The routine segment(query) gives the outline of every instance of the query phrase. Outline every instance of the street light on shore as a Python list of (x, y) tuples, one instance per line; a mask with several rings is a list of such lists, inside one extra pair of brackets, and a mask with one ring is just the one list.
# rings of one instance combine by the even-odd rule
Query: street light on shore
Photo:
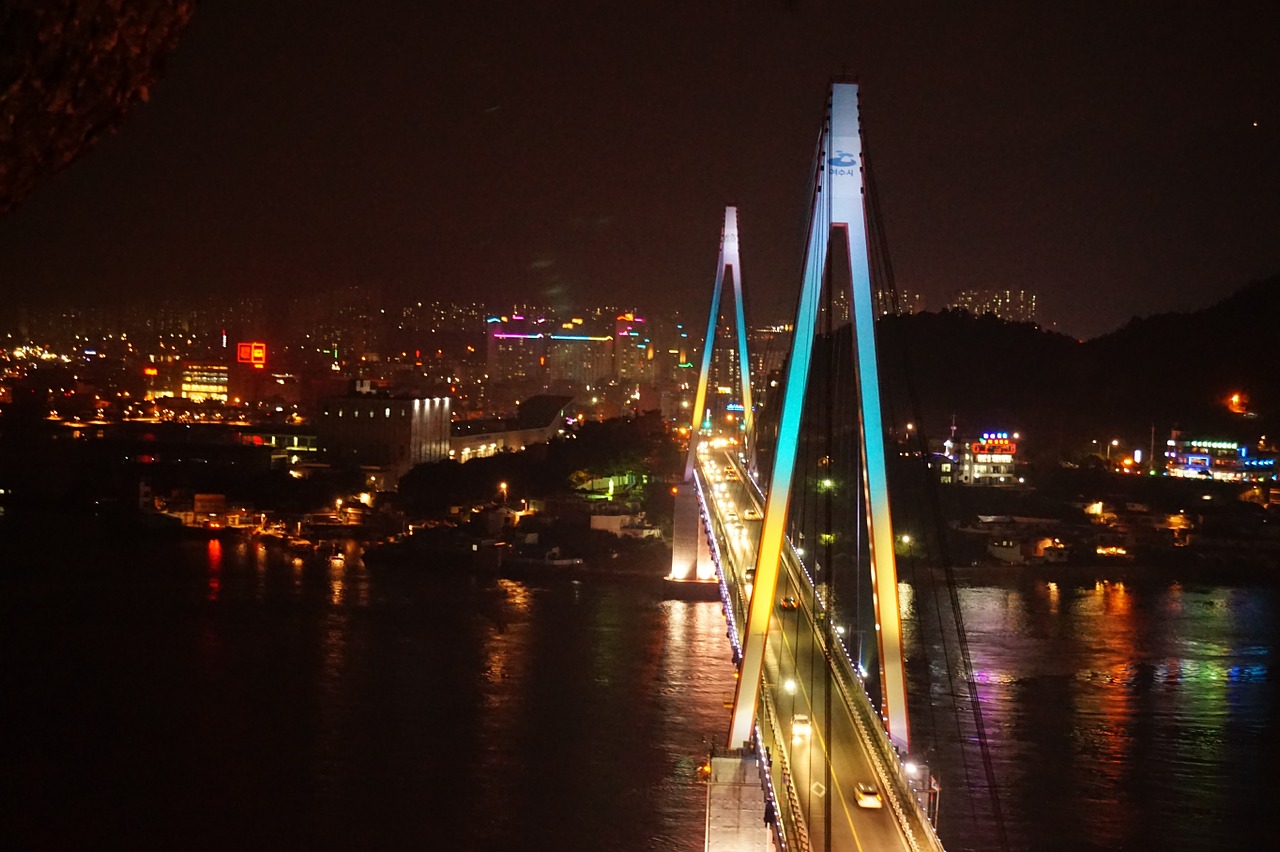
[(504, 481), (499, 483), (499, 489), (502, 495), (502, 501), (505, 506), (507, 500), (508, 486), (507, 482)]

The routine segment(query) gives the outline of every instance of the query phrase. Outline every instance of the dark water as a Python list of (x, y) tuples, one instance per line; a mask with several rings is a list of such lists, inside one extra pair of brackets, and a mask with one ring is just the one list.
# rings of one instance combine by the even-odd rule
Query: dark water
[(138, 848), (701, 849), (705, 792), (695, 778), (706, 744), (727, 725), (722, 695), (733, 686), (719, 604), (665, 602), (645, 586), (616, 579), (595, 584), (488, 582), (364, 568), (355, 558), (338, 567), (315, 557), (296, 564), (286, 555), (242, 543), (138, 547), (111, 555), (91, 546), (50, 546), (61, 553), (3, 563), (4, 685), (4, 848)]
[[(1280, 586), (1254, 581), (1220, 585), (1208, 579), (1184, 584), (1158, 568), (1129, 570), (1126, 581), (981, 580), (971, 583), (960, 595), (1010, 846), (1030, 850), (1222, 850), (1276, 848), (1280, 811), (1273, 802), (1280, 755), (1280, 696), (1276, 669), (1280, 635)], [(940, 831), (950, 850), (999, 848), (989, 823), (971, 819), (953, 791), (949, 809), (945, 797)], [(938, 759), (954, 790), (966, 771), (953, 753)], [(981, 765), (970, 757), (972, 777), (982, 779)]]
[[(0, 560), (0, 618), (3, 624), (3, 845), (5, 849), (184, 848), (355, 848), (631, 850), (703, 848), (704, 792), (695, 779), (706, 740), (724, 735), (732, 675), (719, 605), (664, 602), (648, 586), (612, 578), (590, 583), (479, 581), (310, 558), (302, 563), (250, 543), (107, 545), (71, 538)], [(1280, 592), (1267, 585), (1181, 585), (1154, 574), (1124, 583), (976, 581), (961, 592), (1010, 839), (1016, 849), (1269, 849), (1280, 820), (1272, 803), (1280, 712), (1274, 660), (1280, 641)], [(943, 835), (951, 849), (995, 849), (989, 825), (969, 824), (955, 784), (965, 767), (944, 755)]]

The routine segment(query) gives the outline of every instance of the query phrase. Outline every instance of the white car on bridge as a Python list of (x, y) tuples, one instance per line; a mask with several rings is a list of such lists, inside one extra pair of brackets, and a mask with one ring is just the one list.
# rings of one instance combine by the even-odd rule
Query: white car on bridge
[(860, 782), (855, 787), (855, 801), (858, 806), (864, 808), (879, 808), (883, 807), (883, 801), (881, 792), (875, 784), (870, 782)]

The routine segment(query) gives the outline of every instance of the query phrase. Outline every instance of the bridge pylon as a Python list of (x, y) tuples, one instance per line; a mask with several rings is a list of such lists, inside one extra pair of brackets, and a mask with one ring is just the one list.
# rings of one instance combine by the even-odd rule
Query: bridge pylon
[(748, 357), (736, 206), (726, 206), (720, 246), (690, 430), (688, 453), (682, 485), (677, 487), (674, 517), (672, 569), (668, 579), (668, 593), (674, 593), (677, 587), (687, 594), (688, 588), (678, 586), (691, 580), (708, 584), (717, 580), (708, 545), (706, 521), (698, 506), (693, 480), (699, 442), (704, 436), (704, 422), (708, 412), (707, 398), (712, 359), (719, 324), (722, 296), (727, 281), (733, 281), (737, 348), (743, 416), (739, 424), (738, 433), (744, 453), (753, 429), (753, 407), (750, 383), (750, 364)]
[(703, 426), (707, 413), (707, 397), (712, 356), (719, 323), (721, 299), (727, 278), (732, 280), (734, 290), (737, 354), (740, 377), (740, 389), (743, 416), (737, 431), (743, 443), (742, 452), (747, 453), (749, 449), (745, 443), (752, 440), (754, 424), (747, 342), (736, 206), (726, 206), (718, 259), (692, 419), (684, 480), (688, 483), (692, 478), (699, 443), (703, 435)]
[(887, 488), (886, 456), (880, 396), (863, 177), (863, 159), (856, 84), (836, 83), (830, 89), (825, 120), (818, 144), (802, 286), (784, 383), (777, 441), (756, 558), (753, 588), (743, 635), (742, 658), (728, 742), (730, 749), (750, 740), (758, 703), (771, 613), (775, 604), (789, 508), (824, 282), (832, 280), (834, 267), (850, 272), (850, 303), (856, 359), (855, 373), (860, 442), (862, 491), (869, 548), (872, 598), (879, 651), (883, 722), (891, 741), (905, 751), (909, 744), (897, 574)]

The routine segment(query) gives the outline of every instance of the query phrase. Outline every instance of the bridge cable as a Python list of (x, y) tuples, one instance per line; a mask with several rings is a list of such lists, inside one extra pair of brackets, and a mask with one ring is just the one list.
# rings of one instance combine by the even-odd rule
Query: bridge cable
[[(967, 783), (973, 787), (972, 774), (960, 724), (960, 715), (954, 702), (958, 697), (955, 687), (948, 632), (943, 622), (943, 608), (951, 610), (957, 645), (959, 646), (970, 706), (975, 716), (975, 733), (983, 756), (989, 793), (994, 791), (993, 772), (986, 758), (988, 750), (973, 678), (957, 591), (944, 537), (938, 536), (937, 545), (941, 563), (946, 573), (949, 607), (939, 605), (939, 595), (932, 571), (924, 571), (933, 600), (942, 652), (945, 661), (951, 706), (959, 754)], [(887, 289), (890, 295), (887, 300), (896, 316), (900, 308), (897, 289), (893, 284), (892, 269), (874, 179), (867, 168), (869, 212), (868, 216), (869, 226), (874, 225), (874, 241), (870, 247), (875, 256), (874, 264), (879, 273), (882, 292)], [(922, 424), (921, 410), (903, 338), (899, 335), (893, 339), (899, 349), (900, 382), (907, 389), (908, 406), (917, 429), (916, 453), (923, 459), (928, 459), (927, 439)], [(924, 468), (918, 468), (923, 475), (926, 504), (933, 510), (936, 493), (930, 487), (931, 481)], [(940, 508), (936, 511), (926, 510), (934, 530), (943, 530)], [(920, 542), (926, 546), (926, 559), (930, 555), (932, 548), (931, 536)], [(912, 576), (920, 583), (919, 566), (912, 559)], [(970, 800), (970, 818), (977, 830), (977, 815)], [(909, 439), (898, 444), (911, 450), (913, 442)], [(879, 323), (881, 330), (894, 321)], [(999, 808), (997, 799), (992, 808)]]
[[(955, 670), (943, 616), (943, 607), (938, 605), (939, 593), (933, 572), (927, 569), (930, 552), (929, 538), (920, 541), (925, 550), (926, 570), (921, 571), (920, 561), (914, 558), (914, 549), (909, 547), (905, 559), (912, 581), (918, 589), (928, 588), (928, 599), (932, 600), (946, 677), (951, 719), (955, 725), (955, 737), (966, 782), (971, 783), (972, 774), (967, 753), (963, 748), (964, 738), (955, 704), (956, 690), (953, 674)], [(874, 193), (873, 177), (869, 167), (863, 164), (868, 190), (868, 228), (870, 241), (868, 251), (880, 320), (887, 314), (898, 315), (901, 309), (897, 288), (892, 285), (893, 276), (887, 250), (887, 243), (879, 212), (878, 197)], [(926, 665), (917, 668), (923, 681), (923, 693), (930, 698), (926, 703), (931, 738), (936, 742), (939, 733), (938, 704), (931, 699), (935, 694), (932, 666)], [(884, 399), (890, 423), (900, 422), (895, 413), (895, 395), (886, 393)], [(905, 359), (900, 352), (897, 360), (886, 358), (881, 361), (882, 367), (901, 367)], [(885, 322), (877, 321), (877, 332), (882, 341), (885, 337)], [(921, 627), (925, 627), (923, 611), (917, 606), (916, 617)], [(919, 640), (923, 654), (927, 641), (922, 631)], [(969, 801), (969, 814), (976, 830), (976, 817)], [(923, 419), (916, 413), (912, 418), (918, 428)], [(903, 514), (895, 513), (899, 523), (905, 520)], [(896, 436), (896, 428), (891, 428), (891, 434)], [(895, 445), (903, 446), (895, 437)]]
[[(967, 691), (989, 795), (991, 811), (1002, 849), (1007, 851), (1010, 847), (1001, 807), (989, 742), (983, 717), (953, 564), (946, 541), (945, 525), (937, 483), (922, 465), (919, 470), (924, 474), (927, 511), (936, 531), (940, 560), (946, 581)], [(864, 170), (867, 190), (868, 212), (868, 228), (872, 238), (869, 253), (877, 256), (882, 282), (891, 292), (892, 305), (896, 316), (900, 308), (878, 193), (873, 172), (866, 161), (864, 140)], [(922, 412), (917, 389), (906, 355), (904, 338), (899, 336), (897, 340), (900, 350), (903, 378), (914, 423), (916, 450), (923, 462), (929, 459), (928, 439), (922, 421)], [(948, 673), (952, 669), (948, 661)]]
[[(821, 545), (827, 572), (831, 607), (823, 623), (824, 645), (829, 657), (834, 635), (832, 620), (837, 602), (834, 592), (838, 580), (834, 552), (836, 538), (834, 514), (835, 490), (827, 487), (823, 492), (823, 534), (819, 536), (817, 544)], [(824, 406), (825, 436), (823, 445), (819, 450), (819, 464), (824, 462), (827, 469), (826, 475), (830, 477), (830, 461), (834, 453), (836, 419), (835, 414), (838, 397), (836, 390), (840, 363), (834, 346), (828, 345), (826, 397)], [(824, 277), (827, 305), (825, 324), (825, 334), (829, 342), (833, 341), (835, 322), (833, 283), (831, 273), (831, 253), (828, 248), (827, 273)], [(824, 657), (824, 713), (829, 725), (834, 716), (833, 697), (834, 692), (833, 669), (830, 660)], [(824, 808), (827, 844), (831, 843), (834, 806)], [(827, 759), (825, 776), (828, 789), (832, 789), (832, 772), (831, 761)]]

